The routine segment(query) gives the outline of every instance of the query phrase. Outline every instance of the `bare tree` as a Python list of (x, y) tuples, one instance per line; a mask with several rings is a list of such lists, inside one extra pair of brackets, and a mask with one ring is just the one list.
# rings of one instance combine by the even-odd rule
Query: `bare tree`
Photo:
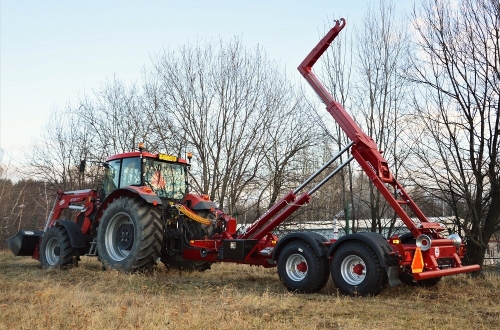
[(54, 111), (47, 123), (41, 137), (35, 142), (32, 151), (24, 158), (30, 161), (24, 167), (22, 172), (25, 176), (32, 177), (42, 181), (48, 182), (57, 190), (65, 190), (76, 189), (82, 185), (81, 178), (78, 171), (78, 166), (87, 148), (84, 136), (90, 133), (85, 130), (82, 133), (82, 127), (77, 117), (65, 112)]
[[(170, 131), (163, 136), (163, 144), (176, 144), (179, 151), (194, 148), (198, 170), (193, 170), (193, 178), (198, 191), (208, 194), (230, 213), (238, 215), (241, 200), (253, 196), (260, 200), (266, 197), (269, 204), (275, 200), (285, 176), (285, 168), (297, 151), (312, 144), (311, 122), (308, 118), (308, 109), (297, 96), (284, 74), (279, 72), (259, 47), (252, 51), (245, 49), (238, 38), (228, 43), (210, 44), (180, 47), (177, 51), (169, 50), (158, 56), (154, 64), (156, 81), (149, 79), (147, 86), (148, 99), (155, 100), (152, 113), (157, 129), (163, 128)], [(269, 195), (260, 194), (266, 187), (270, 189)]]
[(105, 84), (91, 96), (85, 96), (74, 109), (69, 110), (77, 115), (81, 124), (92, 132), (92, 148), (88, 148), (88, 152), (95, 158), (103, 158), (108, 155), (136, 150), (139, 142), (144, 142), (150, 150), (156, 150), (160, 148), (157, 141), (158, 134), (149, 115), (148, 106), (142, 91), (132, 84), (128, 87), (116, 77)]
[[(0, 248), (5, 247), (6, 239), (12, 236), (20, 229), (40, 229), (43, 225), (47, 213), (46, 196), (43, 195), (43, 183), (29, 179), (18, 179), (15, 183), (0, 174)], [(9, 169), (7, 165), (3, 174), (8, 175)]]
[(134, 150), (139, 142), (145, 142), (148, 151), (173, 153), (184, 158), (187, 151), (195, 151), (192, 175), (195, 189), (199, 192), (206, 193), (230, 214), (240, 214), (254, 203), (258, 215), (261, 205), (272, 205), (283, 191), (299, 152), (319, 143), (322, 131), (317, 129), (315, 115), (303, 94), (290, 83), (284, 72), (277, 69), (276, 64), (268, 59), (260, 46), (252, 50), (245, 49), (238, 38), (228, 43), (187, 45), (174, 51), (168, 50), (153, 59), (153, 69), (144, 73), (144, 81), (140, 88), (135, 85), (127, 86), (115, 77), (91, 95), (85, 95), (76, 105), (55, 113), (33, 153), (36, 157), (32, 164), (37, 176), (63, 190), (93, 186), (98, 182), (98, 170), (93, 165), (84, 177), (76, 171), (80, 160), (87, 160), (87, 165), (91, 165), (93, 160), (103, 160), (107, 155)]
[(268, 206), (271, 207), (276, 201), (280, 194), (284, 193), (283, 188), (289, 189), (290, 177), (290, 166), (292, 161), (297, 158), (302, 160), (304, 157), (298, 157), (299, 152), (305, 150), (309, 151), (309, 157), (315, 157), (311, 147), (317, 145), (321, 145), (323, 141), (321, 129), (314, 125), (315, 120), (314, 114), (304, 100), (305, 96), (297, 98), (292, 93), (293, 100), (283, 100), (282, 104), (278, 107), (281, 111), (275, 113), (274, 125), (267, 128), (266, 133), (270, 142), (264, 152), (265, 160), (265, 168), (266, 172), (272, 174), (269, 176), (270, 196)]
[(8, 164), (0, 165), (0, 238), (5, 238), (10, 231), (11, 221), (12, 223), (11, 217), (10, 210), (12, 210), (10, 203), (13, 184), (11, 179), (9, 177), (10, 173)]
[[(351, 100), (350, 95), (352, 72), (353, 74), (353, 60), (352, 37), (348, 40), (348, 33), (340, 34), (325, 54), (325, 59), (323, 69), (323, 75), (325, 78), (325, 85), (336, 100), (349, 109)], [(353, 174), (353, 166), (350, 162), (346, 168), (342, 169), (339, 174), (341, 181), (343, 213), (346, 223), (345, 233), (349, 233), (354, 223), (356, 216), (354, 205)], [(346, 135), (336, 123), (323, 125), (323, 129), (336, 145), (339, 152), (344, 146), (350, 142)], [(342, 155), (340, 159), (341, 164), (345, 157)], [(334, 126), (333, 131), (328, 128)], [(351, 218), (353, 220), (350, 225)]]
[(500, 159), (499, 155), (500, 145), (500, 3), (495, 0), (464, 0), (457, 2), (435, 0), (424, 1), (421, 7), (413, 12), (414, 26), (417, 34), (418, 56), (413, 66), (412, 79), (421, 85), (421, 93), (415, 102), (424, 132), (423, 136), (425, 143), (417, 153), (420, 157), (419, 179), (423, 188), (437, 196), (444, 198), (453, 211), (457, 223), (467, 236), (467, 262), (482, 264), (487, 243), (493, 234), (500, 229)]
[[(393, 175), (400, 180), (399, 171), (408, 153), (401, 141), (401, 135), (407, 127), (405, 116), (407, 105), (407, 84), (401, 75), (406, 70), (409, 38), (403, 23), (397, 20), (394, 8), (394, 4), (390, 1), (381, 0), (375, 8), (369, 7), (363, 20), (363, 25), (355, 33), (355, 50), (354, 65), (356, 69), (356, 79), (353, 84), (350, 98), (353, 105), (353, 116), (356, 120), (377, 143), (379, 149), (383, 150), (385, 158), (390, 162)], [(385, 201), (381, 194), (370, 181), (364, 178), (358, 182), (366, 185), (369, 193), (363, 194), (366, 189), (361, 189), (361, 201), (369, 206), (371, 222), (371, 231), (377, 231), (381, 234), (384, 227), (389, 227), (389, 236), (396, 221), (396, 215)], [(390, 224), (382, 223), (384, 218), (391, 218)]]

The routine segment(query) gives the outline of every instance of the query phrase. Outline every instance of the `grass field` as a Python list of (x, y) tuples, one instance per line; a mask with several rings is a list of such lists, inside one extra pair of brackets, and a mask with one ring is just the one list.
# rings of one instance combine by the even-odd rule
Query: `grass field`
[(0, 329), (293, 329), (297, 328), (318, 329), (495, 329), (500, 327), (500, 275), (488, 274), (482, 279), (473, 279), (460, 275), (444, 278), (435, 288), (420, 288), (404, 286), (388, 287), (378, 296), (365, 298), (340, 296), (331, 281), (320, 293), (303, 295), (288, 293), (280, 282), (276, 270), (233, 264), (216, 264), (205, 273), (168, 271), (162, 266), (147, 274), (125, 274), (114, 271), (103, 271), (95, 258), (83, 257), (78, 268), (62, 271), (44, 271), (39, 268), (39, 262), (27, 257), (15, 257), (8, 251), (0, 251)]

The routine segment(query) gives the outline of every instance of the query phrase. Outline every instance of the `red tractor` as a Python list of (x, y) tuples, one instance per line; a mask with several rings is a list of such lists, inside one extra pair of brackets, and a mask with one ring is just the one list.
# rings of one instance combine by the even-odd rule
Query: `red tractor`
[[(160, 258), (166, 265), (189, 269), (207, 269), (211, 263), (203, 262), (184, 261), (180, 257), (185, 244), (191, 239), (202, 239), (222, 230), (223, 220), (215, 221), (215, 205), (207, 196), (188, 193), (187, 173), (189, 164), (186, 160), (171, 155), (146, 153), (141, 145), (139, 151), (115, 155), (107, 158), (103, 164), (105, 168), (103, 183), (99, 190), (91, 189), (62, 192), (58, 192), (54, 205), (43, 231), (21, 231), (15, 236), (8, 240), (9, 246), (15, 255), (30, 255), (39, 260), (43, 268), (64, 267), (77, 264), (80, 256), (85, 255), (98, 256), (104, 267), (130, 271), (153, 266)], [(61, 214), (67, 209), (79, 211), (74, 221), (61, 219)]]
[[(479, 265), (462, 265), (465, 249), (460, 237), (455, 234), (444, 237), (445, 226), (429, 221), (390, 171), (387, 163), (373, 140), (363, 132), (341, 105), (337, 103), (312, 72), (312, 67), (345, 25), (343, 18), (333, 27), (304, 60), (298, 69), (325, 103), (328, 111), (351, 140), (349, 144), (295, 190), (288, 193), (244, 231), (236, 231), (236, 220), (217, 210), (207, 196), (187, 193), (187, 171), (190, 164), (174, 156), (139, 151), (109, 157), (105, 164), (106, 169), (102, 189), (65, 192), (59, 192), (44, 231), (21, 231), (9, 240), (9, 246), (15, 255), (30, 255), (39, 260), (44, 268), (59, 267), (76, 264), (80, 255), (97, 255), (104, 267), (130, 271), (151, 267), (159, 260), (167, 265), (183, 269), (208, 269), (213, 262), (229, 262), (273, 267), (277, 267), (280, 280), (290, 291), (306, 293), (318, 292), (326, 283), (330, 277), (343, 294), (376, 295), (387, 285), (410, 284), (435, 285), (444, 276), (481, 270)], [(307, 204), (314, 193), (354, 158), (409, 229), (409, 234), (387, 238), (374, 232), (357, 233), (330, 240), (317, 233), (307, 232), (291, 233), (279, 239), (272, 231), (299, 208)], [(352, 153), (349, 158), (308, 191), (298, 195), (308, 184), (348, 150)], [(60, 219), (62, 209), (76, 209), (80, 212), (74, 221)], [(412, 217), (405, 210), (411, 211)]]

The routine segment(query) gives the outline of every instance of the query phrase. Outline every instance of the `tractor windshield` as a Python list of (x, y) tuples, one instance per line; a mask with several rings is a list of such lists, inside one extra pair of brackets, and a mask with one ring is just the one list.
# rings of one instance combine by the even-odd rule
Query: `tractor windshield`
[(174, 199), (179, 200), (183, 198), (187, 190), (186, 173), (186, 167), (182, 165), (164, 162), (146, 158), (144, 166), (144, 183), (148, 186), (162, 199)]

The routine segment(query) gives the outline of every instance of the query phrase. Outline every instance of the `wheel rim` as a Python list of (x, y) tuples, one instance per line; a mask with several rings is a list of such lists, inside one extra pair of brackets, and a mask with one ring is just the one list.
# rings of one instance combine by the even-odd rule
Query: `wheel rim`
[(298, 254), (293, 254), (287, 259), (286, 266), (286, 272), (289, 278), (294, 281), (300, 281), (304, 279), (307, 275), (307, 269), (308, 271), (307, 263), (306, 259), (302, 255)]
[(47, 263), (50, 265), (57, 265), (60, 259), (60, 250), (59, 241), (57, 238), (53, 237), (48, 240), (48, 241), (46, 245), (45, 254)]
[(341, 273), (343, 278), (348, 284), (353, 285), (358, 285), (365, 279), (366, 273), (366, 266), (363, 260), (358, 256), (354, 255), (350, 255), (344, 259), (341, 265)]
[[(123, 248), (124, 244), (121, 242), (122, 238), (120, 231), (122, 225), (133, 225), (130, 217), (125, 213), (118, 213), (111, 219), (106, 229), (105, 236), (105, 243), (106, 249), (111, 259), (115, 261), (122, 261), (129, 255), (132, 248), (134, 244), (130, 244), (128, 248)], [(133, 230), (132, 235), (133, 237)]]

